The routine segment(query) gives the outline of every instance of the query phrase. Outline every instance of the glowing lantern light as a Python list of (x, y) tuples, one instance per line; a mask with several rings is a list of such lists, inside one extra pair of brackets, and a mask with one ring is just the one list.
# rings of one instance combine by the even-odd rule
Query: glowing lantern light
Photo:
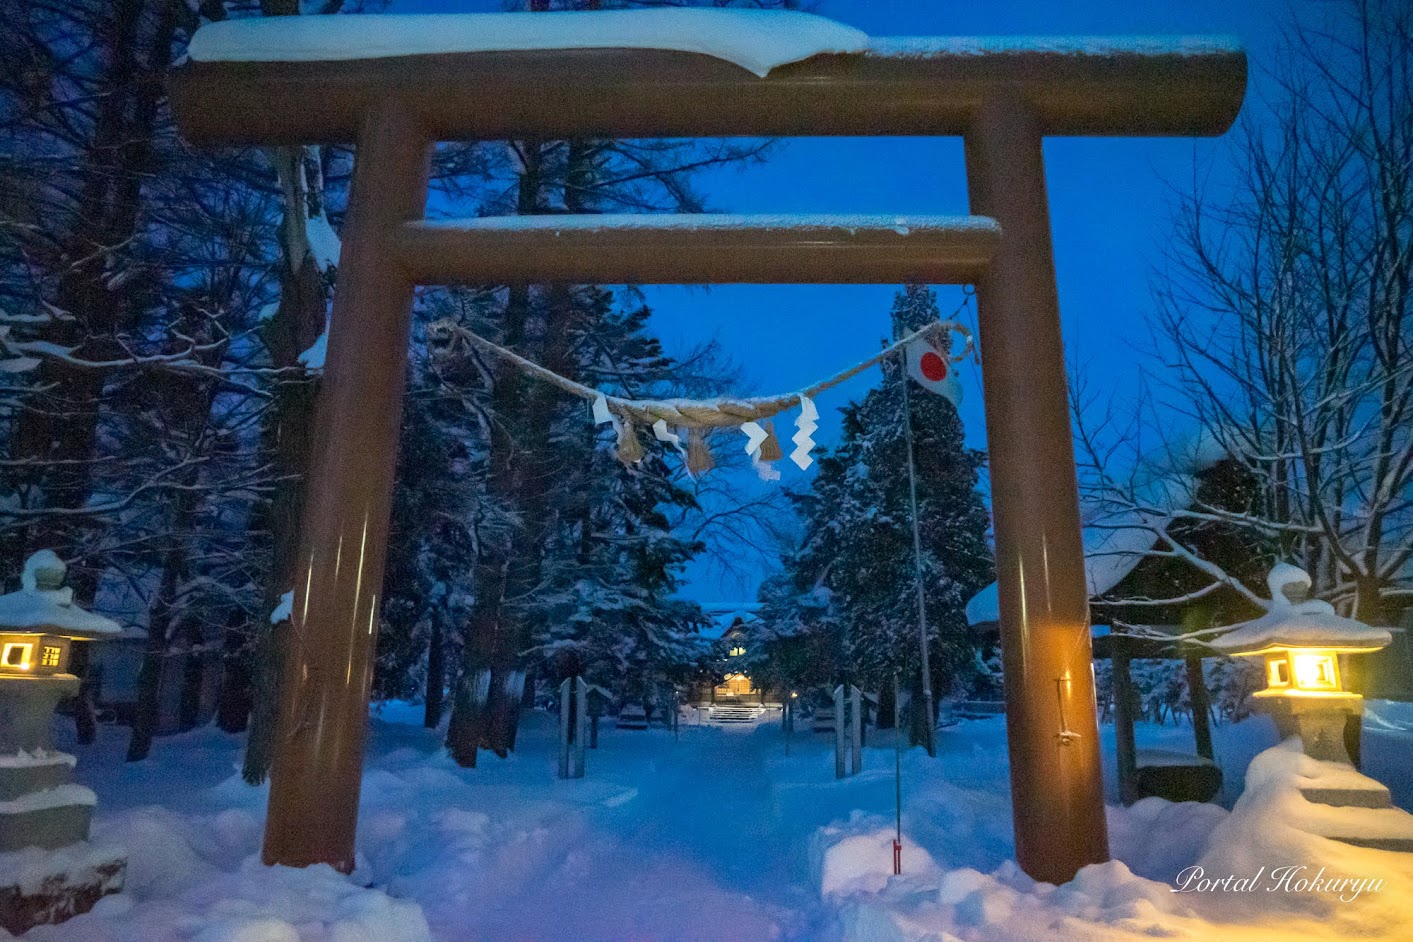
[(1278, 564), (1267, 577), (1272, 596), (1268, 611), (1259, 618), (1236, 626), (1210, 643), (1215, 650), (1233, 656), (1260, 656), (1266, 659), (1266, 688), (1253, 694), (1271, 712), (1295, 717), (1308, 754), (1318, 758), (1349, 763), (1342, 736), (1345, 717), (1362, 713), (1362, 696), (1344, 689), (1340, 656), (1378, 651), (1392, 642), (1390, 631), (1337, 615), (1330, 603), (1309, 597), (1311, 581), (1307, 572), (1288, 564)]

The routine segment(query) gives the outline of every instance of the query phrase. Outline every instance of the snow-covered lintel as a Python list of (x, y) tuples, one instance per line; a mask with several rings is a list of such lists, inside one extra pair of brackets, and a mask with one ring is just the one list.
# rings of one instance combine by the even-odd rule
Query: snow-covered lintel
[(430, 136), (444, 140), (574, 136), (641, 137), (852, 135), (955, 135), (968, 131), (982, 91), (1005, 89), (1027, 100), (1048, 134), (1220, 134), (1231, 125), (1244, 97), (1247, 64), (1239, 43), (1222, 36), (1052, 37), (872, 37), (848, 25), (800, 12), (675, 8), (586, 12), (251, 17), (212, 23), (198, 30), (172, 83), (172, 104), (183, 133), (196, 143), (314, 143), (353, 139), (370, 106), (391, 100), (415, 113)]
[(996, 221), (981, 217), (846, 215), (634, 215), (524, 216), (418, 222), (405, 225), (394, 240), (394, 251), (401, 266), (420, 284), (601, 283), (670, 284), (762, 283), (968, 283), (974, 281), (995, 252), (1002, 234)]

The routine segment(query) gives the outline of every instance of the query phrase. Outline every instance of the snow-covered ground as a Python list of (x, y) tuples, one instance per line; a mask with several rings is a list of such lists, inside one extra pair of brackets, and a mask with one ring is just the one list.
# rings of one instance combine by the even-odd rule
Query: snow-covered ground
[[(608, 722), (584, 780), (557, 782), (550, 717), (528, 716), (517, 755), (462, 771), (440, 751), (438, 735), (419, 726), (420, 710), (391, 704), (373, 723), (359, 834), (360, 870), (348, 879), (327, 868), (266, 868), (257, 863), (266, 789), (245, 786), (236, 773), (241, 739), (206, 730), (160, 740), (147, 763), (123, 764), (121, 733), (107, 728), (98, 746), (81, 748), (77, 777), (100, 795), (94, 837), (130, 848), (128, 890), (63, 926), (35, 928), (25, 939), (119, 942), (413, 942), (417, 940), (876, 940), (1221, 938), (1225, 940), (1335, 938), (1408, 939), (1413, 928), (1413, 856), (1358, 849), (1299, 832), (1286, 819), (1298, 802), (1288, 784), (1309, 760), (1289, 750), (1267, 751), (1253, 767), (1253, 787), (1232, 813), (1213, 805), (1173, 805), (1153, 799), (1109, 813), (1115, 862), (1086, 869), (1066, 887), (1035, 885), (1013, 865), (1003, 719), (964, 722), (941, 734), (942, 753), (935, 762), (916, 750), (903, 756), (904, 877), (890, 878), (894, 788), (892, 741), (878, 735), (857, 778), (834, 781), (832, 751), (824, 737), (797, 731), (789, 747), (776, 727), (740, 730), (685, 726), (679, 733), (614, 731)], [(1374, 702), (1366, 728), (1369, 770), (1394, 788), (1395, 799), (1408, 807), (1413, 779), (1413, 709)], [(1324, 892), (1267, 891), (1271, 868), (1301, 865), (1386, 881), (1347, 903)], [(1228, 776), (1227, 805), (1253, 756), (1276, 742), (1270, 723), (1257, 719), (1217, 729), (1217, 752)], [(1200, 862), (1208, 878), (1267, 871), (1258, 890), (1174, 894), (1171, 880)], [(1190, 729), (1140, 727), (1140, 745), (1190, 749)]]

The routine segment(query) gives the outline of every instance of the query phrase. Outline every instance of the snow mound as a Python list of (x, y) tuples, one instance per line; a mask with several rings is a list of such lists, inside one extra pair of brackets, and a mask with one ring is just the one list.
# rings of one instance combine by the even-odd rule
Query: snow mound
[(960, 939), (1029, 942), (1081, 939), (1091, 942), (1130, 942), (1150, 938), (1222, 939), (1226, 942), (1359, 938), (1403, 942), (1413, 921), (1413, 856), (1355, 847), (1320, 835), (1396, 835), (1413, 817), (1399, 809), (1334, 808), (1306, 801), (1301, 787), (1350, 787), (1352, 779), (1368, 780), (1348, 767), (1309, 759), (1293, 739), (1258, 755), (1249, 767), (1245, 792), (1230, 814), (1215, 806), (1147, 799), (1127, 808), (1109, 808), (1113, 861), (1082, 868), (1071, 882), (1058, 886), (1035, 882), (1008, 859), (990, 872), (964, 866), (921, 874), (908, 885), (869, 873), (864, 861), (891, 842), (888, 828), (870, 832), (861, 818), (820, 831), (817, 855), (826, 863), (819, 892), (836, 907), (843, 939), (853, 942), (955, 942)]
[[(1197, 864), (1208, 877), (1260, 874), (1259, 893), (1213, 893), (1204, 902), (1217, 912), (1249, 916), (1260, 905), (1271, 919), (1276, 912), (1319, 921), (1328, 937), (1407, 938), (1406, 930), (1413, 922), (1413, 855), (1365, 849), (1321, 836), (1338, 833), (1347, 836), (1399, 833), (1413, 818), (1403, 810), (1325, 806), (1305, 800), (1300, 788), (1348, 787), (1351, 777), (1364, 778), (1347, 766), (1316, 760), (1304, 755), (1299, 738), (1293, 738), (1258, 755), (1249, 766), (1244, 791), (1226, 821), (1213, 831), (1211, 843)], [(1291, 889), (1292, 884), (1318, 877), (1322, 880), (1371, 879), (1381, 881), (1380, 887), (1361, 892), (1356, 900), (1345, 899), (1350, 893), (1317, 888)]]
[[(1111, 852), (1115, 858), (1122, 861), (1137, 875), (1150, 880), (1170, 882), (1184, 869), (1196, 861), (1204, 850), (1214, 829), (1226, 819), (1229, 812), (1214, 804), (1199, 802), (1173, 803), (1157, 797), (1148, 797), (1126, 807), (1107, 807)], [(1154, 840), (1154, 835), (1162, 835), (1162, 840)]]
[(264, 866), (252, 849), (258, 845), (259, 821), (246, 811), (228, 810), (212, 818), (183, 816), (157, 807), (132, 811), (107, 828), (104, 835), (129, 851), (128, 877), (124, 893), (101, 899), (92, 911), (57, 927), (38, 927), (25, 936), (26, 940), (81, 942), (423, 942), (432, 938), (419, 905), (393, 898), (379, 889), (365, 888), (324, 864), (302, 869)]
[(822, 54), (863, 52), (871, 43), (866, 33), (825, 18), (799, 12), (709, 9), (668, 9), (586, 12), (330, 16), (250, 18), (209, 23), (195, 33), (188, 50), (193, 61), (287, 62), (352, 60), (457, 53), (587, 49), (652, 49), (703, 54), (734, 63), (764, 78), (773, 68)]
[(895, 877), (892, 872), (895, 829), (878, 816), (855, 812), (847, 823), (838, 823), (821, 829), (815, 836), (811, 855), (821, 895), (825, 897), (847, 896), (857, 893), (879, 894), (894, 881), (902, 882), (935, 881), (941, 872), (931, 855), (905, 835), (902, 849), (903, 875)]

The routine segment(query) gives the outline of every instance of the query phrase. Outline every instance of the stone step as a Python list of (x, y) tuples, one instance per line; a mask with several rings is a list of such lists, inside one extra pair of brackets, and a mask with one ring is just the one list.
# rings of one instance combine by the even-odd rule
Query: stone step
[(764, 709), (760, 707), (727, 705), (728, 706), (713, 706), (708, 709), (708, 721), (713, 724), (720, 725), (740, 725), (756, 723), (764, 713)]
[(69, 782), (75, 761), (73, 755), (57, 752), (40, 752), (35, 754), (23, 753), (0, 756), (0, 802), (12, 801), (24, 795), (54, 788)]
[(1309, 802), (1336, 807), (1352, 807), (1376, 809), (1393, 807), (1388, 788), (1372, 780), (1367, 786), (1344, 787), (1301, 787), (1300, 792)]
[(0, 853), (16, 851), (29, 847), (52, 849), (64, 847), (87, 839), (93, 811), (93, 803), (68, 803), (21, 810), (5, 810), (5, 806), (16, 802), (0, 803)]
[[(1365, 778), (1361, 784), (1350, 781), (1326, 782), (1324, 790), (1344, 793), (1332, 796), (1347, 803), (1333, 806), (1324, 805), (1324, 811), (1313, 807), (1308, 814), (1298, 816), (1297, 826), (1309, 833), (1355, 846), (1413, 854), (1413, 815), (1386, 802), (1387, 792), (1366, 786), (1378, 784)], [(1385, 799), (1383, 806), (1348, 803), (1355, 801), (1370, 802)], [(1345, 787), (1350, 785), (1365, 785), (1365, 787)]]
[(1330, 839), (1355, 846), (1396, 852), (1413, 853), (1413, 836), (1391, 836), (1369, 837), (1341, 836), (1331, 834), (1326, 836)]

